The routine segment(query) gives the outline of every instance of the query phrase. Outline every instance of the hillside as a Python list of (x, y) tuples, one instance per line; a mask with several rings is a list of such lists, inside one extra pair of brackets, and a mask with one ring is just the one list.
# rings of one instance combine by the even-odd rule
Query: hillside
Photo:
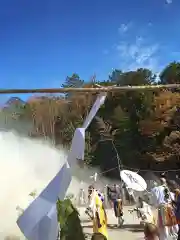
[[(124, 165), (131, 168), (161, 170), (180, 169), (180, 94), (178, 89), (170, 90), (140, 91), (109, 93), (105, 104), (100, 110), (87, 131), (85, 160), (87, 164), (98, 165), (101, 169), (106, 170), (117, 167), (117, 162), (116, 153), (113, 147), (112, 141), (113, 141)], [(81, 125), (95, 98), (95, 94), (88, 94), (73, 93), (57, 96), (53, 96), (31, 97), (27, 102), (23, 102), (20, 98), (11, 99), (7, 102), (4, 114), (10, 111), (12, 114), (8, 114), (8, 119), (17, 111), (16, 121), (30, 123), (31, 127), (29, 134), (35, 136), (42, 136), (50, 138), (57, 144), (62, 144), (67, 147), (70, 144), (75, 128)], [(114, 70), (107, 81), (95, 81), (87, 83), (76, 74), (66, 78), (63, 87), (84, 87), (91, 86), (95, 83), (102, 85), (108, 86), (116, 84), (121, 86), (130, 85), (134, 85), (157, 84), (157, 77), (150, 69), (138, 69), (135, 71), (123, 72), (119, 70)], [(180, 63), (172, 62), (164, 69), (159, 76), (159, 83), (167, 84), (170, 83), (180, 83)], [(109, 173), (109, 175), (118, 176), (117, 169)]]

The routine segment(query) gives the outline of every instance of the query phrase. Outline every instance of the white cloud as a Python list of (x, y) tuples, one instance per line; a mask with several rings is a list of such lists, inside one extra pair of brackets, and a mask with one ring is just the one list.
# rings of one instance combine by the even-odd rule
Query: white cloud
[(122, 42), (117, 46), (117, 50), (119, 54), (120, 60), (122, 61), (121, 66), (127, 70), (141, 68), (149, 68), (153, 70), (158, 70), (158, 64), (157, 55), (159, 48), (158, 44), (147, 44), (147, 42), (141, 37), (136, 37), (135, 42), (133, 43), (126, 42)]
[(172, 0), (166, 0), (167, 5), (168, 4), (170, 4), (174, 1)]
[(121, 34), (127, 32), (131, 26), (131, 23), (127, 23), (129, 24), (121, 24), (118, 30), (120, 34), (121, 32)]

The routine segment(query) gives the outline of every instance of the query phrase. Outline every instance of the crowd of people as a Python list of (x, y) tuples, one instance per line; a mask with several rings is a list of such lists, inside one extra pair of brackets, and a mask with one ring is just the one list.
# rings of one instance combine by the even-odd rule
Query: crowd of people
[[(148, 195), (149, 201), (145, 200), (141, 197), (135, 198), (132, 190), (130, 196), (132, 197), (136, 207), (128, 211), (130, 212), (136, 212), (138, 218), (140, 218), (140, 222), (144, 227), (144, 236), (146, 240), (168, 240), (170, 235), (174, 239), (180, 240), (180, 189), (175, 182), (166, 181), (165, 177), (160, 179), (160, 185), (156, 184), (149, 190)], [(93, 235), (92, 239), (101, 239), (108, 240), (107, 222), (108, 222), (106, 211), (105, 202), (105, 198), (104, 194), (97, 190), (92, 184), (88, 189), (88, 196), (89, 202), (87, 207), (86, 212), (92, 220), (93, 226)], [(114, 214), (117, 219), (117, 226), (121, 227), (124, 221), (123, 210), (122, 189), (115, 184), (111, 186), (107, 186), (107, 198), (109, 203), (114, 211)]]
[[(107, 240), (108, 238), (107, 225), (107, 216), (105, 208), (105, 197), (103, 193), (95, 189), (93, 185), (90, 185), (88, 189), (88, 196), (89, 202), (88, 207), (86, 210), (86, 212), (92, 220), (93, 226), (93, 234), (92, 239), (102, 239)], [(121, 192), (119, 187), (115, 184), (112, 186), (107, 186), (107, 192), (106, 192), (109, 203), (112, 207), (113, 208), (115, 217), (119, 220), (117, 226), (121, 226), (122, 225), (124, 221), (123, 216), (123, 205)]]
[(157, 185), (152, 188), (151, 192), (152, 202), (153, 206), (157, 209), (157, 217), (156, 224), (158, 228), (158, 236), (160, 240), (167, 240), (170, 235), (174, 237), (174, 239), (180, 240), (180, 189), (175, 182), (169, 181), (168, 180), (169, 184), (167, 182), (165, 178), (161, 178), (160, 181), (160, 185)]

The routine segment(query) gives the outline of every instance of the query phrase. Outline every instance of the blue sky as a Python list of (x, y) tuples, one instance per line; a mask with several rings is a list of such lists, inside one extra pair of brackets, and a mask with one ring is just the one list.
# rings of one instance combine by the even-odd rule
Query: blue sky
[(99, 80), (106, 79), (112, 68), (118, 68), (124, 70), (134, 69), (138, 67), (148, 67), (157, 72), (169, 62), (175, 60), (180, 60), (180, 0), (83, 0), (12, 0), (0, 0), (0, 77), (1, 88), (12, 88), (59, 87), (67, 76), (75, 72), (79, 74), (83, 79), (88, 80), (94, 73)]

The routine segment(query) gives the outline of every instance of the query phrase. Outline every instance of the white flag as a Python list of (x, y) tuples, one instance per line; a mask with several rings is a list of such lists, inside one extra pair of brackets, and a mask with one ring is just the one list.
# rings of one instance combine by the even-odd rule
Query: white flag
[(68, 158), (67, 160), (70, 166), (72, 166), (72, 164), (76, 164), (76, 160), (84, 160), (85, 141), (85, 129), (83, 128), (77, 128), (75, 131), (74, 136), (72, 140), (72, 142), (69, 154), (68, 153)]
[(56, 203), (58, 199), (63, 200), (72, 178), (70, 170), (68, 164), (72, 165), (77, 159), (84, 160), (85, 138), (85, 131), (89, 125), (99, 109), (104, 102), (106, 97), (106, 93), (104, 93), (99, 95), (84, 123), (82, 128), (79, 128), (75, 131), (67, 161), (58, 173), (54, 178), (43, 191), (30, 205), (18, 219), (17, 223), (24, 235), (28, 240), (56, 240), (58, 232), (58, 225), (57, 216)]
[(57, 214), (56, 205), (54, 205), (50, 211), (49, 212), (49, 213), (44, 216), (41, 221), (37, 224), (36, 225), (29, 235), (28, 234), (28, 239), (39, 240), (43, 239), (44, 240), (52, 240), (52, 239), (56, 240), (58, 235), (59, 228), (58, 225)]
[(83, 128), (85, 128), (85, 131), (87, 129), (91, 122), (101, 106), (104, 104), (107, 94), (108, 93), (103, 93), (99, 94), (92, 108), (91, 109), (91, 110), (85, 121), (84, 120)]
[[(29, 240), (42, 240), (42, 238), (39, 238), (47, 228), (47, 224), (49, 224), (49, 229), (56, 229), (57, 227), (57, 221), (54, 219), (57, 217), (56, 204), (58, 198), (62, 200), (64, 199), (67, 189), (68, 188), (72, 178), (71, 174), (70, 169), (71, 168), (67, 167), (67, 163), (65, 163), (59, 172), (43, 191), (30, 205), (19, 218), (17, 222), (18, 225), (21, 230), (26, 238)], [(54, 240), (57, 238), (52, 238), (53, 235), (55, 234), (53, 230), (49, 233), (51, 237), (51, 238), (49, 239)], [(56, 225), (53, 224), (56, 222)], [(53, 225), (52, 227), (50, 226)]]

